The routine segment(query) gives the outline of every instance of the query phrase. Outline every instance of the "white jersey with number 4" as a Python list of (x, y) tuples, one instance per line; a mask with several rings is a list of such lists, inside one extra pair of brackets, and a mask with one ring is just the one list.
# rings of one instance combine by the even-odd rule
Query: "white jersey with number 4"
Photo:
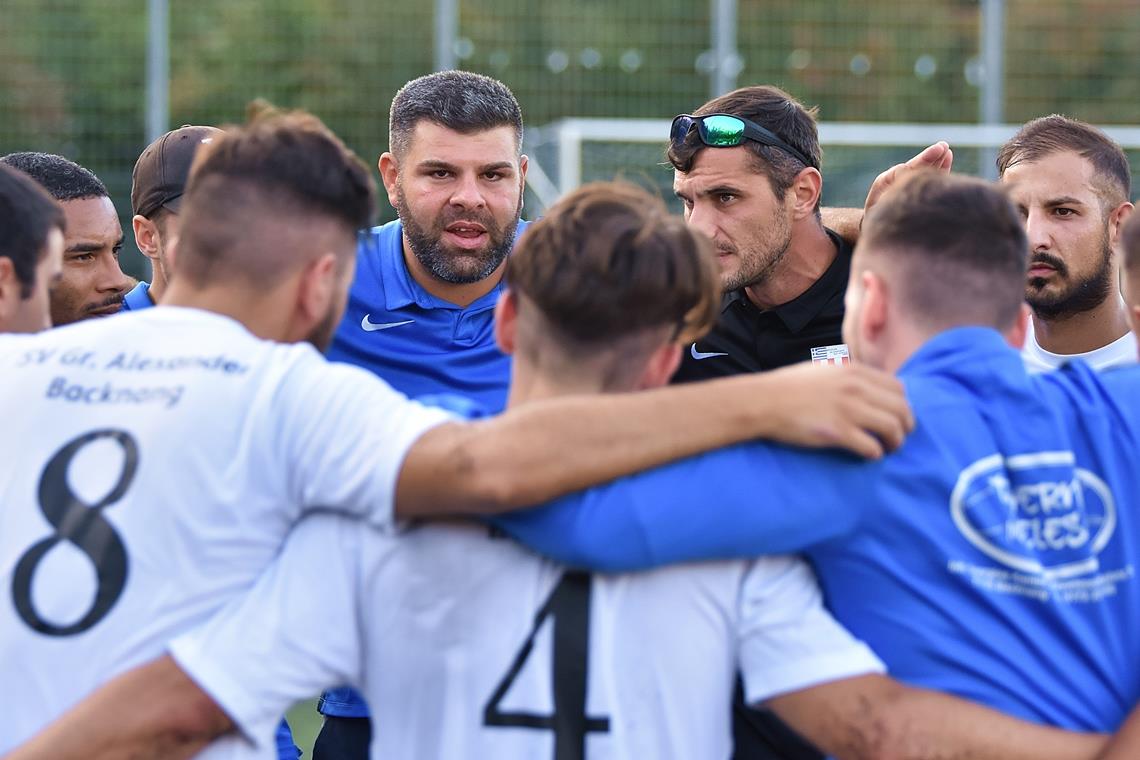
[[(291, 525), (311, 506), (350, 512), (384, 526), (391, 523), (395, 482), (405, 451), (420, 434), (446, 417), (409, 401), (363, 370), (328, 363), (311, 346), (278, 344), (258, 339), (232, 319), (199, 310), (159, 307), (26, 336), (0, 335), (0, 463), (0, 691), (0, 754), (26, 739), (108, 678), (160, 654), (171, 637), (203, 621), (255, 581), (278, 551)], [(271, 617), (256, 621), (256, 628), (274, 628), (279, 622)]]
[[(313, 515), (296, 527), (280, 557), (252, 591), (202, 628), (175, 640), (171, 651), (182, 668), (237, 722), (247, 740), (230, 736), (208, 749), (204, 757), (273, 756), (273, 728), (284, 707), (323, 688), (347, 683), (360, 689), (370, 705), (373, 724), (372, 756), (380, 760), (601, 760), (727, 758), (731, 752), (730, 707), (735, 675), (740, 667), (749, 703), (830, 680), (881, 671), (881, 662), (827, 615), (811, 570), (798, 559), (783, 557), (671, 567), (639, 574), (604, 576), (568, 571), (475, 524), (426, 525), (398, 536), (380, 533), (359, 522), (329, 515)], [(275, 628), (256, 625), (265, 618), (279, 621)]]

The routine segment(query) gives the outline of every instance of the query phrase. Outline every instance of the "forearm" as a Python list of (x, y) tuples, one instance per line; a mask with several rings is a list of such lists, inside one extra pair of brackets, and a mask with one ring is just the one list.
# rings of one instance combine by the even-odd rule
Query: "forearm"
[(834, 208), (826, 207), (821, 209), (822, 221), (823, 225), (835, 232), (846, 241), (853, 245), (857, 242), (859, 235), (864, 212), (863, 208)]
[[(907, 687), (883, 676), (868, 676), (829, 684), (771, 700), (768, 704), (790, 725), (828, 753), (844, 760), (866, 760), (871, 758), (943, 760), (1079, 760), (1094, 758), (1105, 742), (1105, 736), (1073, 733), (1025, 722), (984, 707), (937, 692)], [(829, 698), (808, 703), (798, 697), (815, 690), (830, 690)]]
[(109, 682), (29, 741), (6, 756), (5, 760), (140, 760), (147, 758), (188, 758), (201, 751), (212, 739), (233, 728), (228, 718), (178, 667), (168, 656), (127, 673)]
[(1140, 708), (1133, 711), (1103, 753), (1098, 756), (1098, 760), (1134, 760), (1140, 756)]
[(756, 438), (769, 438), (803, 445), (844, 447), (868, 457), (898, 445), (913, 422), (896, 380), (863, 368), (831, 370), (807, 366), (636, 393), (558, 398), (514, 408), (498, 417), (465, 425), (446, 425), (428, 432), (412, 446), (402, 468), (397, 488), (397, 512), (404, 517), (451, 513), (494, 513), (547, 501), (564, 494), (707, 450)]

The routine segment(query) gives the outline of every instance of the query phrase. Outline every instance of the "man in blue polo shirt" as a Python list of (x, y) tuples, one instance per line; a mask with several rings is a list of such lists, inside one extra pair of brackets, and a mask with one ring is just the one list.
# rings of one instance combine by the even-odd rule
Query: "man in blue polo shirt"
[(1128, 368), (1098, 375), (1080, 361), (1054, 373), (1030, 377), (1014, 348), (1024, 338), (1027, 315), (1021, 301), (1029, 246), (1018, 214), (1001, 192), (977, 180), (918, 175), (869, 214), (853, 262), (843, 334), (856, 360), (899, 373), (916, 414), (917, 430), (894, 455), (873, 463), (761, 444), (736, 447), (655, 471), (546, 509), (504, 518), (499, 524), (528, 544), (563, 562), (614, 571), (690, 560), (802, 551), (813, 561), (833, 615), (877, 652), (899, 680), (969, 698), (1018, 717), (1074, 730), (1113, 731), (1140, 697), (1140, 583), (1135, 576), (1140, 547), (1140, 475), (1134, 466), (1140, 439), (1140, 370)]
[(132, 224), (137, 247), (150, 260), (152, 271), (151, 282), (141, 281), (124, 296), (122, 310), (127, 311), (148, 308), (156, 304), (165, 291), (168, 279), (167, 253), (171, 239), (178, 233), (178, 213), (193, 159), (198, 147), (211, 141), (221, 130), (207, 126), (184, 125), (159, 137), (142, 152), (133, 169), (131, 199), (133, 215)]
[[(503, 288), (502, 279), (506, 257), (527, 223), (520, 220), (528, 158), (521, 154), (522, 111), (510, 90), (497, 80), (470, 72), (448, 71), (413, 79), (397, 93), (390, 108), (389, 149), (379, 159), (380, 176), (399, 219), (362, 234), (347, 308), (327, 356), (369, 369), (407, 395), (461, 394), (493, 413), (505, 408), (511, 360), (497, 348), (493, 335), (493, 310)], [(335, 689), (323, 695), (318, 708), (327, 718), (314, 748), (315, 759), (366, 757), (370, 733), (367, 706), (352, 689)]]
[(520, 153), (523, 126), (520, 106), (506, 86), (486, 76), (449, 70), (412, 80), (395, 95), (390, 112), (390, 150), (380, 157), (379, 166), (385, 189), (400, 218), (363, 235), (346, 315), (337, 332), (328, 357), (369, 368), (399, 390), (412, 396), (448, 392), (470, 397), (494, 412), (505, 407), (510, 363), (493, 341), (493, 308), (502, 289), (503, 265), (516, 237), (527, 225), (520, 218), (528, 159)]

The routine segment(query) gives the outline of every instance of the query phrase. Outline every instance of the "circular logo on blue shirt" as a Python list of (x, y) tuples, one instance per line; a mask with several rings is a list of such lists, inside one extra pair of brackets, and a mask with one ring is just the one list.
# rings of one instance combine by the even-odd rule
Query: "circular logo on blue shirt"
[(951, 497), (951, 516), (958, 529), (972, 545), (1001, 564), (1022, 572), (1059, 578), (1094, 573), (1099, 567), (1097, 557), (1111, 539), (1116, 527), (1116, 506), (1110, 489), (1103, 479), (1086, 469), (1076, 467), (1073, 452), (1061, 451), (1027, 454), (1010, 457), (995, 455), (977, 461), (961, 473)]

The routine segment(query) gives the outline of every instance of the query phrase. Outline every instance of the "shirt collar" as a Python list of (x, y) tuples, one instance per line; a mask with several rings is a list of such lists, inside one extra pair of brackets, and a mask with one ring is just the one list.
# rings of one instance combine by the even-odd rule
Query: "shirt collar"
[(942, 332), (929, 339), (912, 354), (897, 371), (900, 377), (934, 374), (954, 376), (959, 375), (977, 377), (979, 370), (990, 376), (1028, 376), (1020, 353), (1011, 347), (1003, 336), (994, 328), (978, 326), (956, 327)]
[[(402, 226), (401, 221), (397, 220), (374, 230), (365, 240), (369, 248), (369, 258), (379, 263), (381, 275), (380, 280), (387, 310), (395, 311), (414, 303), (425, 309), (477, 310), (495, 305), (504, 287), (502, 278), (492, 290), (466, 307), (462, 307), (432, 295), (419, 284), (410, 273), (404, 260)], [(394, 245), (394, 251), (383, 252), (379, 249), (386, 245)], [(395, 243), (385, 237), (385, 233), (394, 235)]]
[(139, 310), (151, 307), (155, 304), (149, 295), (149, 285), (146, 281), (141, 281), (122, 298), (124, 302), (130, 310)]
[[(798, 333), (814, 320), (828, 304), (832, 302), (837, 293), (842, 297), (850, 274), (851, 252), (850, 246), (834, 231), (824, 228), (837, 252), (835, 257), (823, 274), (804, 292), (790, 301), (767, 310), (773, 312), (792, 333)], [(756, 306), (749, 301), (743, 289), (727, 294), (722, 309), (736, 301), (740, 301), (756, 310)]]

